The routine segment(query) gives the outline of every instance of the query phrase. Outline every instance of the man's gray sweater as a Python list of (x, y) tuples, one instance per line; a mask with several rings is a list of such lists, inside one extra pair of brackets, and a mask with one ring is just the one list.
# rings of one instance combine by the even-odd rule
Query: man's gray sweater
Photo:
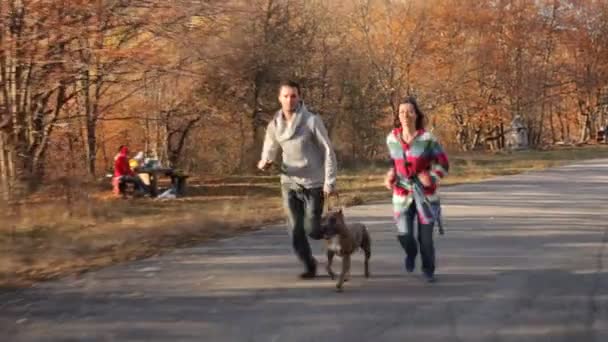
[(282, 149), (282, 171), (281, 184), (299, 185), (306, 188), (322, 187), (327, 192), (335, 188), (337, 166), (336, 157), (326, 129), (320, 117), (308, 111), (302, 102), (296, 111), (290, 125), (285, 119), (281, 110), (278, 111), (267, 127), (262, 154), (262, 160), (275, 161), (278, 151)]

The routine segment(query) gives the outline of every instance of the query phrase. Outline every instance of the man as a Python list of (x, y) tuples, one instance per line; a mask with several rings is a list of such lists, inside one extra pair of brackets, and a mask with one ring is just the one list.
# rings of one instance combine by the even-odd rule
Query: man
[(265, 170), (276, 160), (279, 149), (282, 150), (282, 166), (281, 183), (283, 203), (287, 216), (293, 247), (297, 255), (306, 267), (306, 271), (299, 276), (303, 279), (310, 279), (316, 276), (317, 263), (312, 254), (307, 235), (316, 240), (321, 239), (320, 227), (324, 198), (336, 192), (336, 172), (337, 166), (336, 157), (325, 127), (320, 117), (308, 111), (300, 98), (301, 94), (299, 85), (292, 81), (287, 81), (280, 84), (278, 97), (281, 107), (267, 127), (261, 159), (258, 164), (258, 169)]
[(141, 179), (131, 168), (129, 164), (129, 157), (128, 159), (129, 150), (127, 146), (121, 145), (119, 148), (119, 152), (115, 158), (114, 165), (114, 176), (118, 181), (120, 183), (125, 184), (129, 182), (134, 183), (137, 191), (142, 194), (147, 192), (147, 188)]

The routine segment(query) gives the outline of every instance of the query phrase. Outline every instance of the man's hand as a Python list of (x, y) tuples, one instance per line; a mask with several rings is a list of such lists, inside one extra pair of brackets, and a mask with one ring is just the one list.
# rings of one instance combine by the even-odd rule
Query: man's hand
[(329, 191), (324, 191), (324, 197), (327, 198), (330, 196), (336, 195), (339, 193), (335, 190), (330, 190), (332, 191), (327, 192)]
[(337, 190), (335, 185), (325, 185), (323, 190), (325, 198), (327, 198), (332, 195), (338, 194)]
[(392, 190), (393, 189), (393, 185), (395, 181), (395, 173), (393, 168), (391, 168), (386, 174), (384, 180), (384, 185), (388, 190)]
[(257, 165), (257, 168), (263, 171), (265, 171), (271, 166), (273, 162), (268, 160), (260, 160)]

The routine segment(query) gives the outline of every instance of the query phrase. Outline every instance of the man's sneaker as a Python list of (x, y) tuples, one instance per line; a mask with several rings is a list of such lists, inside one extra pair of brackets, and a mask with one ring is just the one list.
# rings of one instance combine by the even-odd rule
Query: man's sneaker
[(299, 277), (302, 279), (312, 279), (316, 277), (316, 272), (310, 270), (300, 274)]
[(317, 262), (314, 259), (313, 262), (308, 268), (307, 271), (299, 275), (301, 276), (298, 276), (302, 279), (312, 279), (316, 277)]
[(410, 273), (414, 271), (415, 267), (415, 258), (405, 257), (405, 268), (408, 273)]

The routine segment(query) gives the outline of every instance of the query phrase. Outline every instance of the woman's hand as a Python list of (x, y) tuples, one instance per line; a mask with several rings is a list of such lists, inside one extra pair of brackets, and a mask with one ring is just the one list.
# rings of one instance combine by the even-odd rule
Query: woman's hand
[(431, 177), (428, 172), (423, 172), (418, 174), (418, 178), (423, 186), (425, 187), (429, 187), (432, 185), (432, 181)]
[(395, 173), (393, 168), (391, 168), (386, 174), (384, 179), (384, 183), (385, 187), (389, 190), (391, 190), (393, 189), (393, 185), (395, 181)]

